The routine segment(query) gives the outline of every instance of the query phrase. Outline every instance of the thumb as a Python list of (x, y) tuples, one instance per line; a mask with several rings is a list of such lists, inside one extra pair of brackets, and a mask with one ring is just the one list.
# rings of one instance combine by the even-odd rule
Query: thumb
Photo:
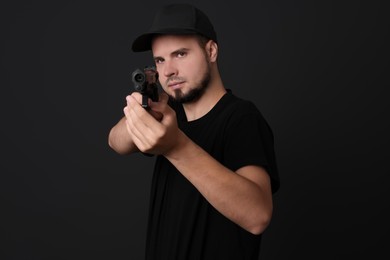
[(159, 96), (159, 102), (167, 104), (165, 103), (168, 103), (169, 97), (165, 92), (164, 92), (162, 92)]

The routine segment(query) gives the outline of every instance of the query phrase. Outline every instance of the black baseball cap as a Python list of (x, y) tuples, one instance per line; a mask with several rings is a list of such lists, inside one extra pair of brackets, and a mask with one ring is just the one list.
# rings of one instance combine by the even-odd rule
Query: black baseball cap
[(135, 39), (132, 45), (132, 50), (135, 52), (141, 52), (151, 50), (151, 46), (152, 38), (156, 35), (170, 34), (175, 35), (183, 35), (198, 34), (217, 42), (217, 36), (213, 26), (206, 14), (197, 8), (189, 4), (170, 4), (162, 7), (155, 15), (152, 25), (148, 31)]

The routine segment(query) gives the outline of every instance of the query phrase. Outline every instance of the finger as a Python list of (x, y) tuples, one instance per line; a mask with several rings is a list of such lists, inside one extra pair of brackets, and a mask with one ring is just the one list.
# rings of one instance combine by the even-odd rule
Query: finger
[(125, 107), (124, 110), (126, 116), (126, 120), (125, 122), (127, 131), (129, 134), (134, 143), (140, 151), (145, 152), (146, 147), (148, 147), (148, 142), (145, 138), (142, 132), (135, 126), (135, 122), (133, 120), (128, 107)]
[(162, 92), (159, 97), (159, 102), (166, 103), (168, 103), (169, 97), (165, 92)]
[(127, 105), (129, 107), (129, 111), (131, 110), (135, 110), (137, 114), (139, 114), (141, 118), (146, 117), (147, 111), (143, 108), (139, 102), (139, 97), (136, 95), (130, 95), (126, 97)]
[(133, 107), (137, 106), (140, 107), (142, 103), (142, 96), (138, 93), (134, 93), (132, 94), (127, 96), (126, 99), (127, 105)]
[[(132, 96), (135, 100), (136, 100), (138, 105), (143, 105), (139, 102), (142, 102), (142, 95), (141, 95), (138, 93), (134, 93), (134, 96), (133, 94), (126, 97), (126, 101), (128, 106), (133, 106), (130, 104)], [(158, 112), (154, 112), (153, 110), (149, 109), (146, 110), (158, 121), (161, 121), (163, 115), (162, 114)], [(149, 103), (152, 102), (149, 98)], [(139, 110), (137, 111), (141, 111), (143, 110)], [(146, 109), (144, 108), (143, 108), (144, 110)]]
[(142, 95), (138, 92), (134, 92), (131, 94), (129, 95), (131, 96), (139, 103), (137, 104), (142, 104)]
[(162, 120), (163, 114), (159, 112), (155, 111), (151, 109), (150, 108), (149, 112), (156, 120), (160, 122)]
[(127, 116), (131, 122), (131, 129), (137, 138), (141, 140), (145, 147), (151, 147), (152, 145), (158, 137), (159, 133), (163, 130), (163, 126), (157, 121), (143, 108), (138, 104), (135, 105), (136, 102), (133, 97), (129, 97), (129, 106), (127, 110)]
[(160, 104), (156, 104), (152, 107), (153, 111), (158, 112), (156, 113), (161, 113), (163, 116), (160, 122), (162, 122), (167, 121), (164, 119), (172, 118), (176, 118), (176, 114), (174, 110), (167, 104), (163, 104), (159, 103)]

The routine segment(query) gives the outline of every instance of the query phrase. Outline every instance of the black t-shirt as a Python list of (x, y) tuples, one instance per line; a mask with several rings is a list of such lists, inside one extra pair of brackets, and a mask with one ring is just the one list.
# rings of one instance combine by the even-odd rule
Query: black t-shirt
[[(146, 260), (153, 260), (189, 260), (194, 259), (198, 260), (221, 259), (227, 260), (258, 259), (261, 235), (253, 235), (228, 219), (211, 206), (192, 184), (163, 156), (157, 156), (152, 183), (146, 247)], [(279, 181), (273, 143), (273, 135), (271, 129), (257, 108), (250, 102), (238, 98), (228, 91), (213, 108), (209, 113), (199, 119), (188, 122), (185, 115), (182, 105), (173, 102), (169, 103), (176, 111), (179, 127), (185, 134), (222, 164), (234, 171), (244, 166), (251, 165), (259, 165), (265, 167), (271, 178), (272, 191), (276, 192), (279, 187)]]

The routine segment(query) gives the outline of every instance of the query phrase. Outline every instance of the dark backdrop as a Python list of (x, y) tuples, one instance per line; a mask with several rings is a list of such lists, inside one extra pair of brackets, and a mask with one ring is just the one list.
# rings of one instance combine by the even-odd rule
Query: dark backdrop
[[(125, 97), (133, 89), (129, 78), (131, 70), (151, 63), (150, 53), (135, 54), (130, 51), (131, 41), (148, 27), (153, 13), (164, 1), (9, 1), (1, 3), (1, 116), (0, 213), (1, 259), (143, 259), (145, 232), (153, 159), (138, 155), (118, 156), (107, 146), (107, 133), (122, 115)], [(274, 220), (264, 234), (261, 259), (352, 259), (359, 256), (369, 260), (388, 255), (389, 210), (389, 104), (388, 97), (389, 31), (388, 14), (379, 2), (369, 1), (230, 1), (197, 0), (195, 4), (209, 14), (219, 35), (220, 45), (219, 63), (225, 85), (238, 95), (255, 102), (274, 130), (282, 186), (275, 196)]]

